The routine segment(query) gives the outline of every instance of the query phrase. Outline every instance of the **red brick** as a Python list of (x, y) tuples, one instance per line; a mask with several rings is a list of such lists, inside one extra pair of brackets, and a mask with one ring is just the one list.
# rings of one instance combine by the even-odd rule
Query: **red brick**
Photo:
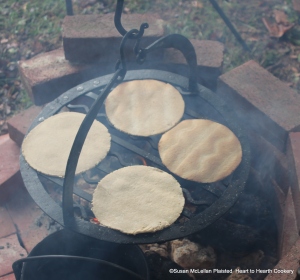
[(284, 229), (284, 221), (283, 223), (284, 217), (285, 203), (286, 199), (286, 195), (273, 179), (270, 184), (273, 189), (273, 193), (271, 195), (270, 193), (266, 194), (266, 197), (270, 199), (272, 211), (274, 215), (275, 219), (279, 232), (279, 238), (280, 242), (282, 240), (282, 236)]
[(66, 91), (75, 86), (81, 83), (91, 79), (99, 75), (99, 65), (87, 64), (72, 64), (65, 60), (63, 49), (58, 49), (34, 57), (29, 60), (21, 61), (18, 62), (18, 67), (22, 82), (27, 92), (34, 103), (39, 106), (49, 102), (53, 100)]
[[(198, 82), (209, 88), (215, 90), (217, 83), (217, 79), (222, 71), (224, 51), (224, 46), (221, 42), (206, 40), (196, 40), (192, 39), (191, 42), (194, 48), (197, 56), (198, 74)], [(189, 72), (186, 61), (182, 53), (175, 49), (170, 48), (165, 50), (164, 57), (164, 63), (170, 65), (166, 66), (166, 70), (187, 76)]]
[[(299, 267), (300, 253), (300, 239), (298, 238), (296, 242), (289, 252), (283, 257), (273, 269), (273, 273), (271, 273), (264, 279), (269, 280), (295, 280), (298, 267)], [(274, 269), (280, 270), (284, 270), (282, 269), (289, 270), (294, 270), (293, 274), (283, 273), (274, 273)]]
[(1, 206), (0, 207), (0, 238), (10, 235), (16, 232), (16, 230), (10, 217), (8, 212), (7, 211), (5, 207)]
[(294, 133), (290, 133), (289, 136), (287, 148), (287, 155), (289, 167), (289, 174), (291, 187), (292, 191), (293, 199), (296, 211), (297, 221), (298, 230), (300, 231), (300, 135), (299, 131)]
[(0, 138), (0, 145), (5, 142), (9, 139), (9, 134), (3, 134), (5, 135), (1, 135)]
[(285, 203), (284, 215), (283, 220), (283, 225), (281, 242), (280, 247), (280, 256), (282, 257), (286, 255), (295, 243), (299, 237), (297, 225), (295, 210), (292, 195), (291, 190), (289, 189)]
[(265, 179), (263, 182), (258, 171), (257, 172), (252, 166), (250, 169), (250, 174), (246, 183), (245, 190), (246, 192), (250, 192), (257, 196), (263, 195), (268, 202), (269, 200), (270, 207), (273, 214), (280, 234), (282, 231), (283, 225), (284, 207), (286, 199), (286, 195), (283, 191), (278, 185), (275, 180), (269, 177), (263, 178)]
[(224, 97), (236, 112), (239, 119), (248, 127), (253, 129), (283, 152), (285, 151), (288, 132), (293, 131), (298, 131), (300, 128), (300, 117), (299, 113), (300, 101), (300, 95), (260, 66), (255, 61), (248, 61), (248, 62), (220, 76), (218, 84), (218, 93)]
[(30, 196), (26, 190), (20, 189), (14, 196), (7, 204), (8, 211), (11, 216), (13, 221), (17, 226), (21, 239), (28, 253), (30, 252), (36, 244), (43, 240), (48, 234), (56, 230), (56, 227), (52, 220), (45, 215), (35, 203)]
[(11, 274), (9, 274), (5, 276), (1, 277), (0, 276), (0, 280), (15, 280), (16, 279), (13, 273)]
[(7, 136), (4, 142), (3, 137), (0, 145), (0, 202), (7, 198), (7, 196), (9, 193), (8, 188), (15, 183), (19, 183), (20, 176), (19, 175), (19, 162), (20, 148)]
[(278, 186), (282, 188), (283, 192), (286, 194), (289, 186), (289, 182), (287, 158), (285, 154), (284, 154), (269, 142), (259, 135), (252, 130), (247, 130), (247, 134), (251, 150), (251, 165), (254, 169), (258, 171), (263, 182), (265, 182), (265, 178), (270, 178), (275, 181)]
[(25, 110), (10, 118), (7, 122), (8, 126), (8, 130), (10, 138), (20, 146), (21, 146), (23, 139), (29, 128), (35, 118), (40, 112), (42, 108), (40, 107), (35, 106), (31, 106), (31, 107)]
[(12, 263), (17, 260), (23, 257), (27, 257), (27, 252), (20, 245), (16, 234), (14, 234), (7, 237), (1, 238), (0, 241), (0, 253), (0, 276), (1, 276), (12, 273)]
[[(96, 61), (107, 62), (107, 61), (115, 63), (119, 55), (119, 49), (122, 37), (114, 26), (114, 14), (95, 15), (84, 15), (66, 16), (63, 22), (63, 43), (66, 59), (72, 61)], [(134, 14), (126, 15), (122, 14), (122, 24), (126, 30), (134, 29), (138, 29), (143, 22), (149, 23), (149, 28), (145, 30), (143, 38), (141, 41), (141, 47), (145, 47), (160, 37), (164, 35), (163, 20), (154, 14)], [(133, 42), (127, 42), (125, 51), (132, 53)], [(157, 53), (151, 58), (162, 57), (163, 51)]]
[(300, 0), (292, 0), (293, 7), (296, 12), (300, 13)]

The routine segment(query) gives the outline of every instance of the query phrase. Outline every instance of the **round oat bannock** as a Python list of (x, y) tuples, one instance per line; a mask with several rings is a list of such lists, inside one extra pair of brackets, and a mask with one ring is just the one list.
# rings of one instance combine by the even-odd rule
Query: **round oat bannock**
[(162, 161), (168, 169), (182, 178), (198, 182), (205, 183), (215, 182), (224, 178), (229, 175), (234, 171), (241, 161), (242, 155), (242, 150), (241, 145), (238, 139), (230, 129), (223, 125), (213, 121), (202, 119), (184, 120), (162, 136), (159, 142), (159, 153)]
[[(68, 158), (76, 135), (81, 124), (85, 116), (84, 114), (72, 112), (65, 112), (53, 116), (45, 120), (33, 129), (25, 138), (22, 145), (22, 152), (26, 160), (30, 166), (38, 171), (48, 175), (62, 177), (64, 176)], [(87, 136), (77, 165), (76, 174), (83, 172), (97, 165), (105, 157), (109, 150), (111, 137), (106, 127), (101, 123), (95, 120)]]
[(116, 128), (131, 135), (140, 136), (148, 136), (162, 133), (168, 130), (178, 123), (183, 115), (184, 111), (184, 102), (178, 90), (169, 84), (155, 80), (135, 80), (120, 84), (110, 93), (105, 102), (106, 113), (109, 120)]
[(100, 181), (93, 195), (92, 206), (92, 210), (99, 221), (102, 225), (121, 231), (121, 232), (134, 235), (139, 233), (154, 232), (167, 227), (177, 220), (183, 210), (184, 200), (182, 190), (178, 182), (169, 174), (163, 171), (153, 167), (136, 165), (122, 168), (109, 174)]

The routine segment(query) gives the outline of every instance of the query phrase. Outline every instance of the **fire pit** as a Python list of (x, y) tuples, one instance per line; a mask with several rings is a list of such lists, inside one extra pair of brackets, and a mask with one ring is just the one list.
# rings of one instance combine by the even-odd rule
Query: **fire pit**
[[(117, 29), (124, 35), (120, 50), (121, 59), (118, 63), (118, 69), (114, 75), (109, 75), (92, 80), (71, 89), (49, 104), (44, 109), (31, 126), (30, 131), (40, 122), (57, 113), (65, 106), (71, 110), (84, 111), (87, 115), (78, 132), (71, 151), (64, 180), (40, 174), (29, 166), (21, 154), (21, 172), (28, 191), (36, 202), (49, 216), (62, 225), (82, 234), (103, 240), (121, 243), (132, 243), (137, 244), (159, 242), (180, 238), (196, 232), (206, 227), (218, 219), (228, 211), (243, 190), (249, 171), (249, 148), (242, 130), (237, 124), (235, 115), (227, 104), (208, 89), (196, 83), (196, 55), (192, 45), (185, 37), (176, 34), (165, 36), (145, 49), (135, 48), (138, 62), (143, 62), (148, 52), (156, 49), (173, 47), (181, 51), (187, 60), (190, 70), (189, 78), (163, 71), (154, 70), (130, 71), (126, 72), (126, 65), (123, 49), (127, 40), (134, 37), (138, 43), (147, 24), (141, 24), (140, 31), (132, 30), (126, 33), (120, 25), (120, 10), (123, 2), (119, 0), (115, 20)], [(131, 236), (87, 221), (82, 217), (75, 217), (73, 207), (73, 184), (74, 186), (74, 193), (90, 203), (92, 196), (82, 189), (74, 181), (76, 165), (83, 142), (94, 119), (98, 118), (107, 126), (112, 136), (112, 145), (109, 155), (117, 158), (121, 166), (131, 165), (133, 160), (125, 162), (121, 155), (130, 153), (133, 159), (138, 157), (150, 165), (166, 171), (158, 156), (157, 147), (158, 137), (131, 137), (114, 129), (107, 120), (102, 105), (106, 97), (113, 87), (122, 81), (139, 80), (152, 79), (171, 84), (181, 93), (186, 105), (183, 119), (198, 118), (206, 118), (214, 120), (227, 126), (233, 131), (240, 141), (243, 153), (242, 162), (233, 174), (216, 184), (202, 184), (189, 181), (176, 177), (180, 183), (188, 203), (194, 205), (197, 209), (192, 213), (186, 207), (177, 222), (165, 229), (153, 234), (142, 234)], [(41, 178), (54, 182), (63, 187), (62, 207), (55, 203), (49, 195), (41, 181)], [(99, 172), (99, 178), (115, 169), (105, 167), (105, 160), (92, 171)], [(97, 183), (87, 180), (86, 173), (79, 176), (87, 183)], [(207, 197), (199, 201), (198, 197)], [(143, 144), (149, 148), (142, 148)], [(90, 109), (91, 100), (93, 104)]]
[[(214, 93), (196, 82), (197, 63), (195, 51), (189, 40), (179, 34), (174, 34), (163, 37), (145, 49), (139, 49), (139, 43), (147, 24), (142, 24), (139, 30), (133, 29), (128, 32), (122, 27), (120, 19), (123, 1), (118, 1), (115, 22), (117, 29), (124, 36), (120, 48), (120, 60), (118, 61), (115, 74), (103, 76), (89, 81), (69, 90), (47, 105), (31, 125), (29, 132), (41, 122), (65, 109), (87, 114), (76, 136), (69, 158), (64, 179), (48, 176), (38, 172), (29, 166), (22, 154), (20, 158), (20, 169), (26, 187), (32, 197), (41, 209), (49, 216), (67, 229), (94, 239), (116, 243), (131, 244), (156, 243), (186, 237), (205, 228), (223, 216), (235, 203), (242, 192), (249, 174), (250, 166), (250, 149), (242, 128), (238, 124), (234, 113), (229, 105)], [(94, 217), (89, 206), (93, 196), (86, 189), (93, 190), (100, 179), (109, 173), (121, 167), (136, 164), (140, 164), (152, 166), (170, 173), (162, 163), (158, 155), (157, 146), (160, 135), (148, 137), (140, 137), (130, 136), (115, 129), (107, 120), (103, 104), (110, 91), (121, 82), (150, 79), (161, 81), (170, 84), (180, 92), (185, 103), (185, 111), (182, 119), (195, 119), (200, 118), (209, 119), (225, 125), (237, 136), (241, 144), (243, 154), (241, 163), (231, 175), (216, 183), (206, 184), (189, 181), (172, 174), (181, 185), (186, 201), (184, 209), (181, 215), (174, 224), (158, 232), (133, 235), (128, 235), (93, 222)], [(143, 63), (148, 53), (154, 50), (165, 48), (175, 48), (182, 52), (189, 65), (189, 78), (165, 71), (155, 70), (149, 70), (127, 71), (124, 53), (124, 47), (127, 40), (136, 40), (135, 52), (137, 56), (137, 62)], [(112, 138), (112, 145), (107, 157), (93, 169), (76, 176), (75, 171), (82, 146), (91, 125), (96, 118), (108, 128)], [(54, 200), (51, 196), (50, 187), (54, 183), (61, 191), (63, 197), (59, 200)], [(75, 193), (84, 203), (74, 205), (73, 197)]]

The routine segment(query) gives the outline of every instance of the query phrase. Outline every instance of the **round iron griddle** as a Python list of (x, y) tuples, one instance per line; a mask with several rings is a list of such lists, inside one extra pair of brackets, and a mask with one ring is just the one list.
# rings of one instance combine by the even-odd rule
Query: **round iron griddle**
[[(194, 104), (194, 109), (186, 105), (185, 115), (190, 116), (187, 118), (205, 118), (215, 120), (224, 124), (231, 129), (238, 138), (241, 144), (243, 154), (241, 163), (231, 176), (222, 181), (224, 187), (223, 191), (218, 193), (213, 186), (206, 184), (199, 184), (201, 188), (216, 194), (218, 197), (213, 203), (192, 214), (187, 215), (188, 210), (184, 209), (182, 217), (169, 227), (158, 232), (152, 233), (133, 235), (128, 235), (115, 230), (92, 223), (80, 217), (75, 217), (68, 223), (67, 227), (72, 230), (79, 233), (102, 240), (118, 243), (127, 243), (136, 244), (161, 242), (181, 238), (201, 230), (215, 221), (225, 214), (235, 203), (239, 195), (243, 190), (249, 173), (250, 165), (250, 149), (241, 127), (237, 124), (236, 117), (231, 107), (226, 104), (217, 94), (198, 84), (198, 91), (197, 96), (191, 94), (186, 90), (188, 87), (188, 79), (182, 76), (168, 72), (156, 70), (136, 70), (127, 72), (124, 81), (143, 79), (153, 79), (169, 83), (176, 87), (181, 93), (185, 101), (191, 99), (191, 104)], [(26, 187), (32, 197), (41, 209), (53, 219), (63, 226), (64, 226), (62, 207), (50, 197), (41, 181), (40, 176), (48, 177), (49, 180), (59, 185), (63, 186), (63, 179), (55, 178), (40, 174), (29, 166), (22, 154), (20, 157), (20, 169)], [(29, 131), (45, 119), (55, 114), (62, 108), (70, 103), (79, 97), (88, 96), (95, 99), (98, 95), (100, 91), (110, 80), (113, 75), (107, 75), (89, 81), (69, 90), (52, 102), (47, 105), (34, 121), (30, 127)], [(110, 131), (112, 135), (112, 144), (129, 146), (132, 152), (138, 154), (157, 167), (166, 170), (158, 157), (152, 155), (130, 144), (127, 145), (121, 137), (115, 135)], [(75, 186), (73, 192), (87, 201), (91, 201), (91, 195), (80, 189)], [(194, 101), (199, 99), (203, 101), (195, 105)], [(188, 199), (189, 195), (185, 198), (191, 202), (193, 199)]]

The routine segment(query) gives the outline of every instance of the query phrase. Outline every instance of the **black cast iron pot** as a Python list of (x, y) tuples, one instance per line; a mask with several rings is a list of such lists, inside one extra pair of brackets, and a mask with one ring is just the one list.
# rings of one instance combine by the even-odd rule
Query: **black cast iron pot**
[(80, 280), (84, 279), (93, 280), (99, 279), (104, 280), (131, 280), (140, 279), (149, 280), (148, 266), (144, 255), (140, 248), (136, 245), (126, 245), (107, 242), (88, 237), (66, 230), (61, 230), (50, 235), (34, 247), (28, 257), (17, 261), (13, 265), (13, 269), (17, 280), (55, 280), (59, 279), (70, 280)]

